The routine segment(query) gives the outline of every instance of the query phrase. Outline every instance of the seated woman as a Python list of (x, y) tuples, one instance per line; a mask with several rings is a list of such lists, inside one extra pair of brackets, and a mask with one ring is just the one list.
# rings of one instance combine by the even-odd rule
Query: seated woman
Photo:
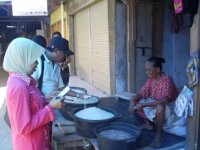
[(166, 61), (162, 58), (154, 57), (150, 57), (147, 61), (145, 65), (145, 68), (148, 79), (144, 85), (134, 98), (131, 101), (129, 108), (129, 112), (132, 113), (135, 111), (144, 119), (144, 125), (141, 126), (141, 129), (149, 129), (149, 130), (153, 129), (151, 123), (151, 122), (155, 122), (156, 124), (156, 135), (153, 141), (150, 146), (156, 148), (161, 146), (163, 136), (162, 133), (163, 126), (165, 123), (169, 124), (174, 119), (170, 117), (171, 108), (170, 106), (171, 102), (175, 101), (175, 100), (178, 95), (178, 91), (173, 80), (170, 76), (166, 75), (162, 72), (162, 64)]

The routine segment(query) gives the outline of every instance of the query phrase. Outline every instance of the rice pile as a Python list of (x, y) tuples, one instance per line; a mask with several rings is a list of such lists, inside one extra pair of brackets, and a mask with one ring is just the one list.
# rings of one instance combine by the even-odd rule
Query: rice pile
[(120, 130), (110, 129), (112, 130), (108, 130), (102, 131), (100, 133), (101, 136), (109, 139), (118, 140), (123, 140), (132, 138), (133, 136), (128, 133), (124, 131)]
[(113, 113), (109, 112), (99, 108), (95, 107), (91, 107), (87, 108), (77, 112), (75, 115), (76, 116), (79, 118), (90, 120), (102, 120), (109, 119), (114, 117)]

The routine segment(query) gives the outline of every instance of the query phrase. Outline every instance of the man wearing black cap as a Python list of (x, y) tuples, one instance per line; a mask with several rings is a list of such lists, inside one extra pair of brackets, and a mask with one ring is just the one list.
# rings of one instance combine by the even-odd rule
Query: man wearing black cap
[[(54, 96), (52, 95), (54, 91), (57, 91), (65, 86), (62, 79), (60, 71), (61, 71), (61, 68), (58, 63), (61, 63), (65, 61), (67, 56), (73, 55), (74, 54), (69, 48), (69, 44), (67, 40), (61, 37), (57, 36), (58, 37), (53, 37), (50, 42), (50, 45), (46, 48), (48, 49), (45, 54), (44, 56), (45, 58), (44, 62), (43, 75), (42, 87), (41, 90), (45, 96)], [(34, 77), (37, 83), (42, 73), (42, 60), (38, 60), (38, 66), (36, 70), (33, 74), (33, 79)]]
[(68, 40), (65, 39), (59, 36), (55, 36), (57, 37), (53, 37), (50, 42), (50, 44), (47, 48), (49, 51), (54, 52), (55, 50), (59, 50), (63, 52), (65, 55), (65, 56), (69, 56), (74, 55), (74, 51), (73, 53), (69, 48), (69, 44)]
[[(72, 53), (66, 56), (66, 60), (64, 62), (60, 63), (61, 69), (61, 76), (63, 80), (63, 83), (66, 85), (68, 85), (69, 81), (70, 73), (68, 64), (71, 62), (71, 55), (74, 55), (74, 53)], [(59, 31), (55, 31), (52, 35), (52, 37), (59, 37), (57, 36), (62, 37), (61, 33)]]

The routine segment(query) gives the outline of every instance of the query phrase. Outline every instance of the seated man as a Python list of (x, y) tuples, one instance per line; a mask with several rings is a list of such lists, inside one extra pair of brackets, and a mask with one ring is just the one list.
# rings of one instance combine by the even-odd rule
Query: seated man
[(142, 128), (140, 129), (147, 129), (151, 130), (152, 128), (151, 122), (155, 122), (156, 124), (156, 135), (151, 145), (150, 146), (154, 148), (157, 148), (161, 146), (161, 143), (163, 139), (163, 134), (162, 132), (164, 124), (170, 124), (170, 122), (172, 122), (174, 118), (170, 116), (171, 112), (170, 102), (176, 101), (175, 100), (178, 95), (178, 91), (171, 77), (167, 75), (165, 75), (162, 71), (162, 64), (166, 61), (162, 58), (154, 57), (150, 57), (147, 61), (145, 65), (145, 68), (148, 79), (145, 84), (138, 93), (131, 101), (131, 103), (129, 107), (129, 112), (133, 114), (133, 111), (137, 111), (140, 116), (144, 119), (144, 125), (140, 127)]

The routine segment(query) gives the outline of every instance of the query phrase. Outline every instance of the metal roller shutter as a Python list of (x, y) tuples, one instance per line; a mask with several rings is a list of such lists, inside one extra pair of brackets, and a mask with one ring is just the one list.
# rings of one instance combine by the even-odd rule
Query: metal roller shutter
[(110, 94), (110, 71), (109, 42), (108, 19), (108, 7), (107, 0), (103, 0), (99, 2), (76, 14), (74, 19), (75, 33), (75, 42), (76, 60), (76, 68), (78, 77), (79, 77), (95, 87), (109, 94)]
[(92, 76), (91, 57), (91, 49), (90, 40), (91, 42), (90, 33), (90, 29), (89, 12), (89, 8), (86, 9), (78, 13), (74, 16), (74, 24), (75, 42), (75, 60), (77, 75), (80, 78), (84, 80), (90, 84), (92, 84)]
[(92, 69), (93, 69), (92, 73), (93, 81), (93, 85), (99, 89), (106, 92), (106, 93), (110, 93), (110, 68), (109, 53), (109, 49), (108, 20), (108, 9), (107, 0), (104, 0), (90, 7), (91, 23), (91, 39), (92, 59)]

